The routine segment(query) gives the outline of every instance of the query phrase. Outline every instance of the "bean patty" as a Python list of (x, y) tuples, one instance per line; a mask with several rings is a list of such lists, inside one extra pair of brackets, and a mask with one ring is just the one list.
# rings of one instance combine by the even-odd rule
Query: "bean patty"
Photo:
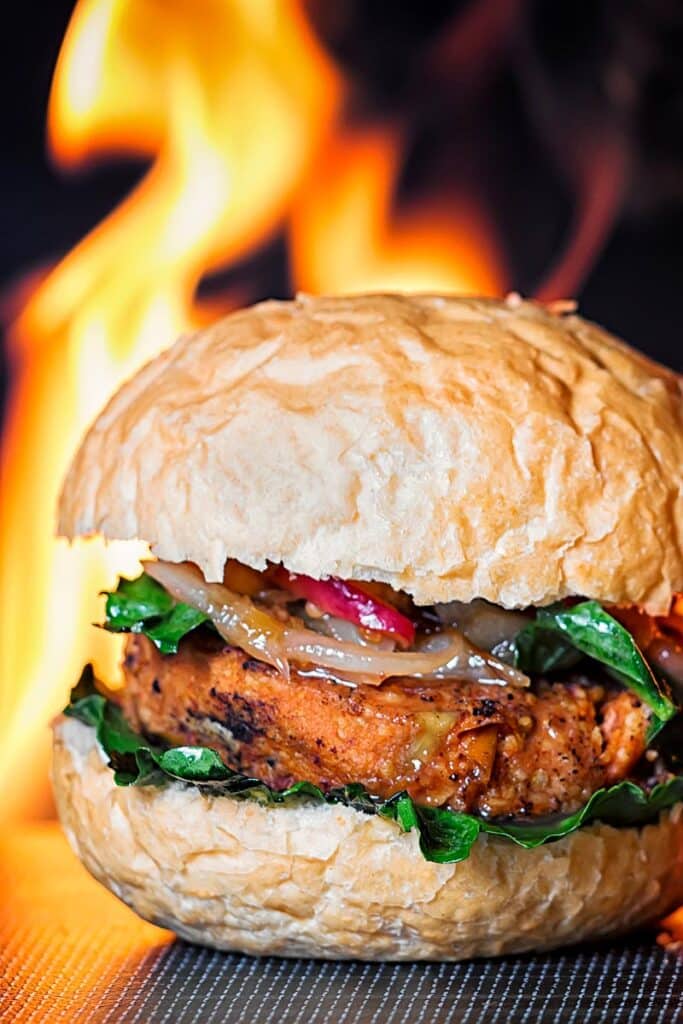
[(293, 671), (289, 681), (269, 666), (251, 660), (202, 629), (183, 640), (177, 655), (163, 656), (145, 636), (129, 636), (124, 662), (126, 686), (121, 699), (129, 721), (148, 735), (174, 745), (206, 745), (217, 751), (227, 765), (279, 788), (305, 778), (325, 790), (356, 781), (383, 798), (405, 789), (417, 802), (492, 816), (515, 814), (539, 815), (578, 808), (595, 789), (626, 777), (645, 750), (649, 712), (633, 694), (580, 680), (551, 684), (541, 681), (530, 690), (464, 682), (418, 688), (402, 686), (399, 679), (379, 687), (349, 685)]

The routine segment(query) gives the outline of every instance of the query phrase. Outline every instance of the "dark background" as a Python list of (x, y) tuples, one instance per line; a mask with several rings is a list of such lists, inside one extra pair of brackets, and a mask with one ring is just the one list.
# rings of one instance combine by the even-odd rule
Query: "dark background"
[[(513, 0), (395, 4), (392, 0), (309, 0), (306, 6), (317, 31), (354, 83), (348, 119), (369, 120), (398, 115), (409, 127), (410, 143), (397, 202), (401, 202), (447, 180), (456, 190), (475, 183), (504, 239), (511, 286), (529, 295), (539, 290), (572, 234), (572, 219), (583, 207), (606, 220), (588, 258), (565, 281), (586, 316), (598, 320), (656, 358), (683, 370), (679, 317), (683, 264), (683, 5), (676, 0), (529, 3)], [(146, 168), (141, 162), (111, 161), (68, 176), (49, 165), (44, 142), (45, 111), (52, 72), (73, 3), (53, 0), (48, 5), (16, 4), (4, 31), (6, 44), (0, 285), (5, 323), (14, 314), (16, 296), (11, 287), (28, 272), (57, 259), (119, 201)], [(230, 268), (228, 279), (248, 272), (253, 299), (290, 292), (284, 245), (277, 241), (245, 268)], [(205, 285), (218, 290), (228, 282), (219, 275)]]

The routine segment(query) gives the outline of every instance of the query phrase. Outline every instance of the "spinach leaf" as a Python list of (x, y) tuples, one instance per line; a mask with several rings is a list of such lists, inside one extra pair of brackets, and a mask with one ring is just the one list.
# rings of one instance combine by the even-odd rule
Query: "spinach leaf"
[(378, 807), (377, 812), (398, 822), (403, 831), (418, 830), (420, 847), (425, 859), (438, 863), (453, 863), (466, 859), (482, 828), (482, 821), (472, 815), (456, 812), (443, 808), (426, 807), (415, 804), (410, 796), (405, 793), (401, 793)]
[(203, 613), (186, 604), (175, 601), (162, 586), (144, 573), (135, 580), (119, 579), (117, 590), (107, 593), (105, 629), (114, 632), (126, 632), (141, 633), (149, 637), (163, 654), (177, 653), (179, 641), (189, 632), (209, 620)]
[(233, 771), (224, 764), (216, 752), (208, 748), (190, 746), (166, 748), (151, 744), (128, 725), (119, 707), (96, 691), (92, 670), (88, 667), (83, 674), (64, 713), (96, 729), (97, 739), (107, 756), (118, 786), (160, 785), (173, 779), (199, 786), (210, 786), (217, 795), (253, 798), (263, 803), (278, 804), (303, 799), (349, 806), (370, 814), (375, 813), (398, 824), (403, 831), (417, 830), (424, 859), (437, 863), (452, 863), (466, 859), (479, 835), (485, 833), (511, 840), (524, 848), (532, 848), (567, 835), (591, 821), (600, 820), (617, 826), (638, 825), (654, 819), (659, 812), (683, 800), (683, 776), (675, 776), (647, 791), (628, 780), (594, 793), (584, 806), (572, 814), (540, 819), (493, 821), (447, 809), (420, 806), (404, 791), (384, 800), (369, 793), (357, 782), (325, 793), (309, 781), (300, 781), (284, 790), (276, 790), (258, 780)]
[(582, 653), (569, 643), (562, 640), (555, 634), (541, 630), (534, 621), (518, 633), (515, 639), (516, 658), (514, 663), (528, 673), (542, 674), (574, 667), (583, 657)]
[(596, 601), (585, 601), (572, 606), (556, 605), (538, 609), (536, 618), (516, 636), (516, 664), (525, 671), (535, 672), (571, 666), (571, 656), (586, 655), (601, 663), (615, 679), (634, 692), (652, 709), (654, 719), (647, 739), (652, 739), (677, 710), (663, 685), (657, 679), (645, 661), (630, 633)]
[(187, 633), (208, 621), (207, 615), (184, 603), (177, 603), (166, 616), (154, 625), (145, 626), (141, 631), (153, 641), (162, 654), (171, 654), (177, 652), (179, 642)]
[(599, 820), (615, 826), (630, 826), (643, 824), (655, 818), (658, 813), (683, 799), (683, 776), (677, 776), (655, 786), (648, 793), (632, 781), (625, 780), (610, 787), (597, 790), (583, 806), (572, 814), (528, 821), (486, 822), (485, 831), (491, 834), (507, 837), (526, 848), (533, 848), (553, 839), (561, 838), (593, 820)]
[(133, 580), (119, 578), (117, 589), (113, 592), (108, 592), (106, 605), (107, 627), (112, 630), (131, 630), (139, 624), (149, 619), (162, 617), (172, 609), (174, 602), (170, 594), (157, 582), (143, 572), (139, 577)]

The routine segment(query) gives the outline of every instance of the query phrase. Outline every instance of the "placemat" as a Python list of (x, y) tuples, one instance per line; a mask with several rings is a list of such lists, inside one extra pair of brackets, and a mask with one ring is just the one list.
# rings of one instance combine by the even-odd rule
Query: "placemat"
[(538, 956), (522, 956), (460, 964), (373, 964), (252, 958), (218, 953), (175, 941), (171, 934), (142, 922), (89, 877), (70, 852), (55, 823), (9, 832), (0, 844), (0, 873), (3, 895), (0, 911), (0, 1020), (11, 1022), (73, 1021), (85, 1024), (171, 1024), (231, 1022), (249, 1024), (317, 1024), (417, 1022), (484, 1024), (540, 1021), (618, 1024), (665, 1024), (683, 1019), (683, 960), (660, 950), (651, 934), (620, 942)]

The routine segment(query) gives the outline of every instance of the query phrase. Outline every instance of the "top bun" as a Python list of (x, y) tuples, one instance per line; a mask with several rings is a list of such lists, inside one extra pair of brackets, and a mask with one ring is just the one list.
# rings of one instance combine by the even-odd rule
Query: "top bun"
[(637, 603), (655, 614), (667, 611), (674, 591), (683, 589), (683, 380), (576, 315), (561, 315), (512, 295), (505, 301), (420, 295), (369, 295), (260, 303), (177, 342), (122, 387), (90, 429), (69, 471), (61, 497), (59, 531), (68, 537), (98, 533), (108, 538), (146, 540), (159, 559), (196, 562), (208, 580), (220, 579), (228, 556), (259, 569), (269, 560), (308, 575), (386, 581), (424, 604), (481, 597), (507, 607), (542, 605), (570, 595), (583, 595), (608, 603)]

